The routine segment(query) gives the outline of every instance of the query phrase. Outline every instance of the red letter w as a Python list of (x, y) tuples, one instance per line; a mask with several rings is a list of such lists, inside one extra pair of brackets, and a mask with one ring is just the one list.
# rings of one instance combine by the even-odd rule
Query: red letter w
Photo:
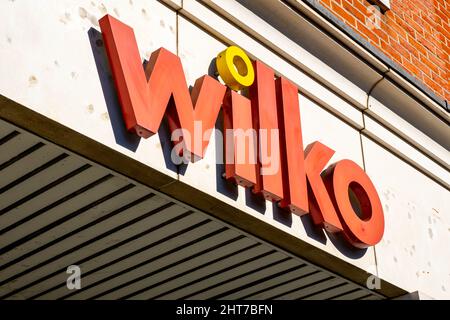
[[(133, 29), (107, 14), (99, 22), (118, 94), (127, 130), (133, 131), (142, 137), (146, 138), (157, 132), (166, 111), (170, 129), (182, 128), (184, 132), (189, 133), (189, 139), (183, 139), (185, 144), (182, 148), (197, 157), (203, 158), (210, 136), (204, 138), (204, 133), (213, 128), (219, 112), (226, 88), (213, 78), (206, 75), (197, 80), (190, 96), (181, 62), (179, 57), (162, 48), (154, 52), (144, 70), (134, 34)], [(194, 121), (201, 121), (201, 126), (201, 136), (194, 136)]]

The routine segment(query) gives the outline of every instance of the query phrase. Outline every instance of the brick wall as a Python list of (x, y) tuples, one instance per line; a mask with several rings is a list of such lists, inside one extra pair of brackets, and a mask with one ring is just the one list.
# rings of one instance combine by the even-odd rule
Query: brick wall
[(377, 10), (366, 0), (318, 0), (321, 4), (345, 22), (363, 37), (393, 60), (402, 66), (411, 74), (420, 80), (439, 96), (450, 101), (450, 0), (391, 0), (391, 10), (382, 14)]

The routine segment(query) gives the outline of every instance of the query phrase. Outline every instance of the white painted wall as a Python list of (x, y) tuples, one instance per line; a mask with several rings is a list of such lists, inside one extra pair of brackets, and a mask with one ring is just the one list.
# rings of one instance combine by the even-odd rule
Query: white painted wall
[[(368, 119), (363, 121), (363, 110), (353, 105), (241, 31), (224, 19), (193, 0), (184, 0), (181, 15), (168, 6), (155, 1), (133, 0), (89, 1), (49, 0), (44, 3), (30, 0), (0, 2), (0, 93), (56, 121), (168, 175), (186, 182), (271, 224), (347, 261), (410, 291), (418, 290), (435, 298), (450, 298), (450, 254), (447, 248), (450, 238), (450, 192), (441, 185), (450, 185), (449, 170), (445, 166), (448, 150), (440, 148), (436, 154), (440, 161), (427, 158), (420, 150), (414, 149), (405, 156), (395, 148), (409, 145), (390, 130), (399, 125), (392, 116), (391, 129), (377, 130), (376, 121)], [(119, 108), (103, 51), (103, 47), (99, 46), (98, 21), (107, 12), (134, 28), (142, 58), (147, 58), (152, 51), (162, 46), (176, 53), (181, 57), (189, 84), (207, 72), (212, 59), (229, 44), (238, 44), (252, 56), (262, 60), (299, 86), (304, 145), (318, 140), (337, 151), (331, 162), (345, 158), (352, 159), (367, 170), (379, 192), (386, 213), (386, 235), (379, 245), (364, 252), (354, 252), (343, 246), (342, 241), (313, 229), (308, 218), (289, 217), (273, 211), (270, 203), (255, 203), (242, 188), (227, 193), (216, 164), (215, 138), (211, 140), (205, 159), (187, 167), (183, 174), (177, 175), (176, 169), (165, 161), (163, 150), (168, 142), (164, 133), (145, 140), (139, 140), (125, 132), (121, 126)], [(366, 127), (362, 139), (360, 130), (371, 121), (374, 127)], [(416, 162), (430, 174), (426, 175), (417, 170)], [(330, 74), (328, 81), (335, 82), (341, 77)], [(182, 6), (180, 2), (170, 2), (175, 6)], [(369, 135), (375, 142), (364, 135)]]
[(409, 291), (414, 291), (418, 290), (434, 298), (443, 299), (450, 299), (450, 251), (447, 247), (450, 243), (450, 210), (449, 191), (439, 185), (368, 138), (363, 137), (363, 146), (365, 158), (366, 170), (377, 189), (384, 209), (386, 227), (383, 240), (375, 247), (379, 276), (404, 288)]
[[(118, 106), (112, 82), (105, 71), (109, 67), (101, 57), (105, 49), (95, 44), (99, 31), (98, 20), (108, 12), (125, 23), (133, 26), (142, 58), (148, 58), (150, 53), (162, 46), (176, 53), (176, 13), (158, 2), (137, 0), (131, 1), (116, 0), (112, 1), (62, 1), (52, 0), (41, 2), (27, 1), (0, 1), (1, 26), (0, 47), (0, 71), (0, 93), (44, 115), (105, 144), (148, 165), (159, 169), (170, 176), (177, 177), (173, 171), (167, 170), (161, 152), (151, 152), (149, 157), (149, 150), (160, 150), (161, 146), (158, 138), (139, 141), (116, 126), (112, 128), (111, 117), (116, 123), (119, 119)], [(108, 104), (115, 112), (109, 111), (103, 91), (106, 92)], [(101, 73), (100, 77), (96, 65), (97, 56)]]

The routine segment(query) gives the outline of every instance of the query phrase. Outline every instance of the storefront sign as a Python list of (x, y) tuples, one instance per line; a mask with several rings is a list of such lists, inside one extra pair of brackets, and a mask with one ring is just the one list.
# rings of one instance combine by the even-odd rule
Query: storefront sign
[(127, 129), (146, 139), (156, 133), (165, 114), (172, 134), (179, 132), (174, 140), (176, 153), (193, 161), (203, 158), (220, 111), (223, 109), (225, 178), (247, 188), (297, 215), (310, 214), (315, 224), (323, 227), (330, 232), (342, 232), (347, 240), (355, 247), (364, 248), (375, 245), (381, 240), (384, 230), (384, 217), (380, 199), (374, 186), (364, 170), (351, 160), (341, 160), (324, 170), (335, 151), (319, 142), (315, 142), (303, 149), (299, 100), (297, 87), (284, 77), (276, 78), (273, 70), (258, 61), (251, 61), (242, 49), (232, 46), (217, 55), (216, 62), (218, 72), (225, 85), (211, 76), (204, 75), (195, 82), (193, 89), (189, 92), (180, 58), (162, 47), (153, 53), (144, 69), (139, 53), (133, 29), (107, 14), (99, 21)]

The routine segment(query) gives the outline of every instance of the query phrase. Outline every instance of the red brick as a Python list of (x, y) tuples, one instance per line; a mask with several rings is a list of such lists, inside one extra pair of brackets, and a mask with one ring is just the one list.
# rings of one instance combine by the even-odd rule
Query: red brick
[(391, 9), (381, 16), (380, 28), (372, 29), (368, 26), (372, 14), (369, 8), (371, 4), (365, 0), (317, 0), (369, 42), (378, 48), (394, 61), (400, 64), (411, 74), (422, 81), (433, 91), (446, 99), (450, 99), (450, 1), (444, 0), (401, 0), (391, 1)]
[(432, 73), (432, 80), (433, 80), (439, 85), (443, 88), (447, 86), (448, 86), (448, 82), (445, 82), (443, 78), (438, 74), (436, 73)]
[(442, 48), (441, 46), (441, 48), (437, 50), (437, 56), (440, 60), (444, 61), (444, 63), (448, 64), (450, 62), (450, 58), (449, 54), (446, 53)]
[(442, 87), (440, 86), (433, 80), (427, 76), (425, 76), (424, 79), (425, 84), (430, 87), (430, 88), (436, 92), (440, 93), (441, 95), (442, 91)]
[(339, 16), (344, 19), (344, 21), (353, 26), (355, 26), (356, 19), (348, 12), (339, 5), (334, 2), (332, 2), (332, 8), (335, 13)]
[(416, 14), (420, 14), (420, 12), (429, 12), (430, 10), (434, 10), (433, 9), (432, 5), (430, 8), (430, 2), (428, 2), (422, 3), (424, 2), (420, 0), (416, 0), (412, 2), (411, 2), (414, 8), (415, 15)]
[(322, 5), (324, 5), (329, 8), (331, 8), (331, 0), (321, 0)]
[(436, 49), (435, 45), (429, 41), (429, 40), (424, 37), (420, 36), (418, 36), (417, 39), (417, 41), (421, 44), (429, 51), (433, 53), (435, 53)]
[(447, 12), (447, 16), (444, 12), (438, 10), (434, 12), (438, 15), (440, 19), (444, 22), (449, 23), (449, 17)]
[(409, 62), (407, 59), (403, 59), (402, 62), (402, 63), (406, 70), (408, 70), (411, 74), (416, 75), (421, 75), (421, 69), (420, 71), (419, 67), (414, 64)]
[(409, 51), (405, 48), (398, 42), (391, 42), (391, 46), (398, 52), (400, 53), (403, 58), (407, 58), (409, 60), (411, 59), (411, 55)]
[(408, 41), (414, 48), (417, 52), (421, 53), (426, 56), (428, 51), (423, 47), (423, 45), (418, 42), (414, 37), (410, 36), (408, 36)]
[(389, 42), (389, 35), (382, 29), (374, 29), (373, 31), (380, 39), (386, 41), (384, 42)]
[(440, 25), (436, 25), (435, 29), (440, 33), (441, 33), (442, 36), (447, 38), (450, 39), (450, 30), (449, 30), (445, 28)]
[(421, 70), (422, 74), (425, 74), (431, 77), (431, 71), (429, 67), (419, 60), (419, 58), (413, 57), (412, 59), (412, 63), (418, 67)]
[(436, 21), (434, 20), (433, 20), (432, 16), (430, 16), (423, 12), (421, 12), (420, 15), (421, 19), (422, 19), (433, 29), (435, 29), (437, 25)]
[[(421, 34), (425, 34), (426, 30), (422, 23), (421, 21), (420, 23), (420, 19), (418, 19), (419, 23), (413, 18), (414, 19), (409, 19), (406, 21), (404, 21), (404, 23), (410, 26), (416, 33)], [(415, 15), (414, 17), (416, 17)]]
[(411, 55), (417, 55), (419, 54), (415, 48), (415, 47), (410, 44), (406, 39), (400, 38), (399, 37), (399, 42), (401, 46), (402, 46), (407, 50), (408, 50)]
[(390, 45), (383, 41), (381, 41), (381, 46), (383, 50), (391, 59), (401, 62), (401, 54), (397, 51)]
[(390, 11), (398, 12), (402, 12), (403, 11), (408, 10), (408, 6), (407, 6), (405, 1), (391, 1), (391, 9)]
[(368, 39), (371, 40), (378, 45), (379, 45), (380, 39), (374, 32), (368, 29), (365, 25), (358, 21), (357, 22), (357, 30), (358, 30), (364, 34), (365, 34)]
[(356, 8), (353, 5), (349, 0), (343, 0), (342, 2), (343, 8), (349, 12), (351, 14), (358, 20), (364, 23), (365, 23), (366, 15), (364, 14)]
[(357, 0), (352, 0), (352, 3), (355, 8), (361, 12), (366, 15), (368, 14), (367, 8), (368, 8), (370, 4), (365, 0), (361, 1)]
[(433, 54), (429, 54), (428, 57), (429, 60), (438, 67), (442, 69), (445, 69), (446, 65), (445, 62), (440, 59), (435, 55)]
[(420, 56), (420, 61), (427, 65), (429, 69), (433, 72), (438, 73), (439, 71), (439, 67), (434, 64), (429, 58), (422, 56)]
[[(405, 29), (394, 21), (390, 21), (388, 25), (388, 28), (392, 28), (398, 35), (399, 36), (401, 36), (405, 38), (407, 37), (407, 33)], [(414, 33), (411, 35), (415, 36)]]

